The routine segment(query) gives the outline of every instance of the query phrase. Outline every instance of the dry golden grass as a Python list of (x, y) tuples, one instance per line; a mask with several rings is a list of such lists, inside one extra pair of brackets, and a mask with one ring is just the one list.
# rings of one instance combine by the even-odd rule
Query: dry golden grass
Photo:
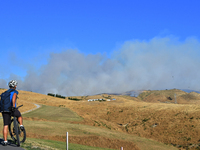
[[(138, 98), (126, 96), (106, 95), (105, 94), (92, 96), (78, 96), (75, 98), (82, 99), (81, 101), (74, 101), (66, 99), (62, 99), (36, 93), (24, 91), (19, 91), (19, 98), (18, 103), (25, 105), (20, 109), (22, 112), (35, 107), (32, 103), (68, 108), (75, 112), (85, 120), (81, 121), (72, 121), (67, 124), (63, 122), (52, 122), (44, 119), (43, 121), (33, 117), (31, 120), (26, 118), (25, 122), (29, 136), (34, 137), (58, 140), (63, 140), (65, 134), (62, 130), (66, 130), (70, 131), (73, 142), (83, 144), (86, 139), (94, 138), (93, 146), (98, 140), (102, 140), (99, 136), (104, 137), (108, 141), (112, 138), (115, 144), (118, 139), (122, 143), (136, 144), (135, 146), (139, 149), (175, 149), (172, 147), (166, 147), (161, 143), (181, 145), (185, 146), (193, 144), (198, 144), (200, 139), (199, 137), (200, 129), (200, 106), (198, 105), (200, 102), (200, 94), (192, 92), (193, 93), (188, 93), (174, 89), (175, 90), (151, 91), (146, 91), (139, 96)], [(97, 102), (88, 102), (87, 99), (98, 99), (107, 97), (110, 96), (110, 100), (115, 97), (116, 101)], [(174, 104), (174, 93), (176, 93), (176, 97), (179, 104)], [(61, 129), (54, 132), (50, 132), (60, 125)], [(148, 142), (148, 146), (144, 144)]]
[(149, 102), (159, 103), (161, 102), (174, 103), (175, 101), (175, 96), (176, 94), (176, 99), (179, 104), (195, 104), (200, 102), (200, 94), (195, 92), (187, 93), (183, 91), (176, 89), (172, 89), (174, 90), (169, 90), (153, 91), (145, 91), (141, 94), (140, 94), (138, 98), (144, 101)]

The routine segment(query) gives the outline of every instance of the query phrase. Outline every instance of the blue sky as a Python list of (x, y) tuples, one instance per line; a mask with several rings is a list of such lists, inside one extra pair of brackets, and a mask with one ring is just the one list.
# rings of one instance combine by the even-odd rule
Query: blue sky
[[(21, 89), (30, 90), (42, 93), (49, 92), (42, 89), (36, 90), (39, 84), (33, 87), (28, 87), (28, 80), (32, 80), (31, 76), (36, 76), (40, 78), (39, 83), (46, 69), (56, 56), (61, 55), (65, 55), (80, 58), (76, 61), (83, 64), (80, 60), (83, 56), (83, 61), (87, 61), (90, 56), (99, 61), (95, 64), (104, 66), (101, 72), (109, 77), (112, 73), (107, 74), (104, 70), (105, 66), (111, 63), (118, 62), (124, 59), (117, 55), (125, 53), (127, 44), (130, 48), (127, 53), (134, 55), (130, 59), (134, 58), (137, 59), (142, 55), (146, 56), (150, 55), (156, 57), (156, 53), (168, 55), (178, 55), (183, 47), (190, 45), (188, 49), (184, 51), (182, 58), (187, 55), (189, 60), (195, 60), (199, 55), (200, 22), (199, 19), (200, 12), (199, 8), (200, 0), (193, 0), (189, 1), (181, 0), (172, 1), (146, 0), (135, 1), (131, 0), (72, 0), (67, 1), (63, 0), (50, 0), (46, 1), (32, 0), (28, 1), (22, 0), (0, 1), (0, 46), (1, 56), (0, 54), (1, 68), (0, 77), (2, 86), (12, 78), (15, 78), (21, 81)], [(53, 77), (60, 81), (51, 85), (53, 90), (51, 92), (57, 92), (61, 87), (62, 79), (69, 85), (68, 79), (74, 82), (80, 79), (74, 77), (70, 79), (68, 73), (63, 69), (58, 71), (58, 78)], [(102, 89), (97, 89), (92, 92), (89, 88), (85, 93), (83, 89), (76, 91), (76, 85), (69, 95), (75, 95), (100, 92), (107, 92)], [(87, 81), (91, 83), (91, 89), (97, 86), (95, 80), (96, 76), (89, 75), (90, 77)], [(124, 87), (124, 90), (128, 90), (137, 89), (137, 87), (122, 85), (122, 83), (129, 83), (122, 78), (120, 85)], [(161, 86), (154, 86), (143, 86), (139, 88), (172, 88), (176, 85), (172, 84), (167, 87)], [(85, 78), (87, 75), (86, 71), (93, 72), (99, 66), (94, 66), (89, 70), (85, 70), (76, 74), (83, 74)], [(116, 84), (118, 79), (116, 76), (116, 80), (111, 82), (107, 78), (102, 87), (107, 86), (107, 84)], [(168, 49), (162, 51), (160, 46), (163, 41)], [(137, 63), (128, 60), (129, 64), (122, 62), (127, 67)], [(185, 88), (187, 87), (176, 80), (177, 87)], [(151, 46), (153, 42), (157, 43), (156, 48), (151, 50)], [(166, 62), (170, 62), (170, 58), (163, 63), (161, 68), (167, 66)], [(136, 51), (131, 48), (133, 43), (138, 47)], [(146, 50), (142, 50), (144, 45), (150, 45)], [(173, 53), (175, 46), (178, 52)], [(198, 90), (197, 84), (192, 87)], [(71, 63), (69, 60), (61, 63)], [(118, 65), (112, 66), (118, 70)], [(188, 84), (191, 79), (188, 74)], [(72, 69), (71, 72), (75, 73), (77, 71)], [(50, 82), (47, 80), (44, 87)], [(152, 80), (148, 78), (146, 83)], [(160, 82), (156, 78), (154, 82)], [(61, 92), (67, 95), (65, 90)], [(80, 87), (81, 82), (76, 84)], [(90, 64), (87, 62), (85, 68)], [(47, 72), (48, 76), (52, 72)], [(200, 62), (194, 62), (195, 65)], [(56, 68), (61, 65), (57, 64)], [(126, 71), (130, 70), (128, 67)]]

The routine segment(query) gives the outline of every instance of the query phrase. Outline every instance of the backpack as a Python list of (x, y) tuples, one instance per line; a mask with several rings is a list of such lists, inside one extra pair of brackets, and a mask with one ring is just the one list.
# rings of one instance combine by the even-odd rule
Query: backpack
[(11, 92), (15, 90), (14, 89), (10, 89), (1, 94), (0, 109), (1, 112), (10, 112), (11, 105), (10, 98)]

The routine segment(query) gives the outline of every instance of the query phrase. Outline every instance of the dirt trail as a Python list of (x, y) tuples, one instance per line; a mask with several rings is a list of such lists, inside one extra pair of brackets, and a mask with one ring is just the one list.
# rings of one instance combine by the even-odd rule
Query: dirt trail
[(41, 107), (41, 105), (35, 104), (35, 103), (33, 104), (37, 107), (30, 110), (23, 112), (21, 113), (23, 114), (33, 111)]

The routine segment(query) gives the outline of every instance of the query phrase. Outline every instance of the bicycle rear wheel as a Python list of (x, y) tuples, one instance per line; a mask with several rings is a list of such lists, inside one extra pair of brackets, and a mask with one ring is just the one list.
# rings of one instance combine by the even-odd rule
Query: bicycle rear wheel
[(17, 146), (20, 146), (20, 141), (18, 132), (19, 130), (18, 126), (19, 128), (18, 123), (16, 117), (14, 117), (13, 121), (14, 119), (13, 123), (14, 121), (14, 129), (15, 133), (16, 141)]
[[(9, 126), (9, 132), (11, 137), (14, 141), (15, 142), (16, 142), (19, 147), (20, 145), (20, 143), (24, 143), (26, 139), (26, 133), (25, 128), (22, 130), (20, 129), (19, 124), (15, 116), (14, 118), (13, 120), (12, 118), (11, 123)], [(15, 123), (14, 119), (15, 119), (16, 121), (16, 129), (14, 123), (14, 121)], [(17, 133), (19, 134), (16, 134)]]

